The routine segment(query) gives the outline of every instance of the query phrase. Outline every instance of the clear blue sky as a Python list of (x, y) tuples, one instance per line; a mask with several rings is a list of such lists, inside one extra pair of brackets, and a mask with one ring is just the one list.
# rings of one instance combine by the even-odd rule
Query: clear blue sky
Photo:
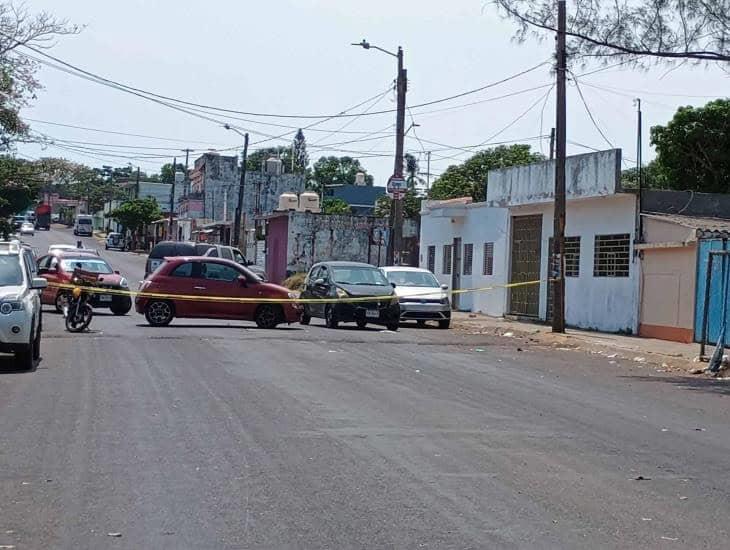
[[(80, 35), (61, 38), (50, 53), (97, 74), (157, 93), (238, 110), (288, 114), (329, 114), (339, 112), (385, 90), (395, 77), (395, 59), (378, 52), (349, 46), (364, 38), (387, 49), (404, 48), (409, 80), (408, 104), (413, 105), (462, 92), (511, 75), (552, 57), (553, 39), (517, 44), (512, 41), (513, 24), (500, 18), (489, 1), (463, 0), (449, 3), (433, 0), (282, 0), (272, 3), (250, 1), (128, 0), (122, 2), (35, 0), (27, 3), (29, 10), (46, 10), (85, 27)], [(148, 154), (173, 155), (186, 146), (199, 149), (237, 146), (241, 139), (223, 127), (45, 67), (37, 75), (45, 87), (23, 115), (33, 119), (183, 140), (177, 142), (125, 137), (32, 123), (33, 129), (61, 139), (143, 147), (166, 147), (170, 150), (145, 149)], [(546, 66), (516, 80), (451, 102), (412, 110), (421, 144), (411, 131), (406, 150), (425, 158), (422, 151), (433, 149), (431, 171), (435, 174), (470, 155), (468, 150), (448, 150), (427, 140), (457, 147), (538, 136), (545, 88), (503, 99), (462, 106), (552, 82), (550, 68)], [(648, 127), (666, 123), (679, 105), (701, 105), (728, 87), (728, 76), (718, 68), (679, 68), (670, 72), (666, 66), (646, 71), (615, 69), (584, 77), (583, 94), (596, 120), (612, 144), (624, 149), (624, 159), (635, 159), (635, 113), (631, 98), (638, 96), (644, 100), (645, 158), (649, 158)], [(393, 138), (388, 135), (374, 141), (367, 134), (334, 132), (392, 132), (393, 114), (327, 121), (313, 128), (332, 132), (305, 131), (312, 161), (324, 154), (347, 154), (322, 150), (322, 145), (368, 139), (333, 148), (352, 150), (380, 185), (392, 171)], [(609, 147), (591, 122), (574, 86), (568, 88), (568, 140), (597, 148)], [(89, 164), (141, 165), (143, 170), (154, 171), (166, 160), (117, 158), (105, 153), (91, 153), (103, 160), (34, 145), (22, 145), (19, 153), (32, 156), (61, 156)], [(278, 135), (288, 129), (218, 117), (256, 132)], [(547, 134), (554, 121), (554, 92), (545, 105), (541, 132)], [(393, 94), (386, 94), (371, 110), (394, 109)], [(261, 122), (305, 126), (312, 120), (256, 119)], [(586, 152), (585, 148), (569, 144), (568, 153)], [(508, 129), (504, 129), (532, 105), (537, 105)], [(529, 142), (547, 152), (547, 140)], [(120, 149), (120, 155), (139, 155), (134, 149)], [(265, 144), (285, 144), (291, 137)], [(578, 74), (592, 69), (573, 67)], [(266, 139), (252, 133), (252, 141)]]

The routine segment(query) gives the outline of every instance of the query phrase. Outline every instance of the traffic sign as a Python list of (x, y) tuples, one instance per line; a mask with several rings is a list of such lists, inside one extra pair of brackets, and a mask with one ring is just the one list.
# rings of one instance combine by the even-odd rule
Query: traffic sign
[(395, 175), (390, 177), (387, 183), (386, 190), (389, 194), (394, 195), (394, 198), (400, 199), (407, 189), (407, 184), (404, 178), (395, 176)]

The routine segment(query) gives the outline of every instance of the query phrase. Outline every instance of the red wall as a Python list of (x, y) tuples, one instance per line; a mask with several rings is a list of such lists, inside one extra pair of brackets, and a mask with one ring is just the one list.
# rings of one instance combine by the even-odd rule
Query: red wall
[(268, 220), (267, 237), (266, 271), (270, 281), (276, 283), (280, 283), (286, 278), (287, 262), (288, 232), (288, 216), (279, 216)]

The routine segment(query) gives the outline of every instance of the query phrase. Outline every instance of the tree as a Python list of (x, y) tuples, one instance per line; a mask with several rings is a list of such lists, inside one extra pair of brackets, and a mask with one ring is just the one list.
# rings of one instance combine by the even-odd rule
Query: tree
[[(638, 0), (630, 1), (573, 0), (573, 4), (567, 15), (567, 35), (576, 39), (569, 44), (569, 54), (573, 56), (629, 60), (637, 63), (642, 56), (694, 62), (711, 61), (730, 62), (730, 13), (727, 0)], [(521, 41), (534, 31), (544, 30), (553, 32), (557, 31), (557, 0), (492, 0), (501, 12), (518, 23), (517, 39)]]
[(335, 185), (353, 185), (356, 180), (356, 174), (359, 172), (364, 172), (366, 185), (373, 186), (373, 177), (367, 174), (365, 168), (361, 166), (359, 160), (348, 156), (338, 157), (330, 156), (328, 157), (321, 157), (313, 166), (311, 177), (309, 184), (310, 188), (319, 192), (323, 187)]
[[(421, 205), (423, 197), (419, 196), (415, 189), (410, 189), (406, 191), (403, 200), (403, 214), (405, 218), (417, 218), (420, 214)], [(389, 196), (385, 195), (378, 198), (376, 202), (374, 214), (378, 217), (389, 217), (393, 200)]]
[(325, 198), (322, 203), (322, 212), (325, 214), (352, 214), (352, 208), (347, 202), (340, 198)]
[(405, 153), (405, 163), (406, 181), (409, 188), (414, 189), (424, 183), (424, 179), (420, 177), (420, 170), (418, 160), (415, 156), (409, 153)]
[[(643, 167), (642, 172), (643, 188), (648, 189), (664, 189), (669, 188), (664, 173), (655, 159)], [(623, 188), (628, 189), (638, 189), (638, 167), (634, 167), (623, 170), (621, 174), (621, 183)]]
[(500, 146), (482, 151), (477, 153), (462, 164), (449, 166), (446, 170), (434, 183), (428, 193), (429, 199), (440, 200), (470, 196), (476, 201), (484, 201), (486, 197), (487, 174), (490, 170), (534, 163), (546, 159), (542, 154), (531, 151), (531, 146), (526, 144), (515, 144), (508, 146)]
[(651, 143), (656, 148), (657, 156), (656, 163), (669, 188), (704, 192), (725, 193), (730, 192), (730, 125), (730, 100), (720, 99), (708, 103), (702, 107), (680, 107), (672, 119), (666, 126), (656, 126), (651, 128)]
[[(173, 170), (172, 163), (166, 163), (161, 167), (160, 172), (160, 182), (170, 184), (174, 183), (174, 177), (175, 175)], [(176, 164), (177, 171), (182, 171), (184, 174), (185, 166), (181, 162)]]
[(8, 156), (0, 156), (0, 233), (6, 240), (12, 230), (7, 218), (24, 210), (33, 204), (42, 181), (36, 167), (30, 162)]
[(309, 157), (306, 148), (306, 140), (302, 129), (299, 129), (294, 139), (292, 148), (293, 152), (293, 173), (305, 173), (309, 163)]
[(124, 227), (130, 230), (134, 233), (138, 233), (147, 225), (156, 220), (161, 218), (162, 214), (156, 200), (151, 197), (132, 199), (124, 203), (119, 207), (110, 213), (110, 217), (114, 219)]

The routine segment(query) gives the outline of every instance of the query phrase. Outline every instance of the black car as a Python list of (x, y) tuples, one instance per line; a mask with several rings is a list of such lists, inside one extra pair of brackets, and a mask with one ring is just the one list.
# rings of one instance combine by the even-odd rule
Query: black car
[(165, 257), (192, 256), (190, 257), (204, 256), (211, 247), (211, 244), (180, 241), (161, 241), (154, 246), (150, 252), (145, 267), (145, 278), (151, 273), (155, 271), (159, 265), (163, 263)]
[[(369, 323), (386, 326), (390, 330), (398, 330), (400, 313), (398, 299), (391, 284), (379, 269), (369, 264), (354, 262), (331, 261), (315, 264), (311, 269), (306, 279), (301, 295), (302, 299), (343, 299), (340, 303), (304, 303), (304, 312), (300, 323), (307, 325), (312, 317), (325, 318), (328, 328), (336, 328), (340, 322), (355, 322), (361, 329)], [(358, 300), (372, 296), (372, 300)], [(352, 297), (354, 301), (345, 301)]]

